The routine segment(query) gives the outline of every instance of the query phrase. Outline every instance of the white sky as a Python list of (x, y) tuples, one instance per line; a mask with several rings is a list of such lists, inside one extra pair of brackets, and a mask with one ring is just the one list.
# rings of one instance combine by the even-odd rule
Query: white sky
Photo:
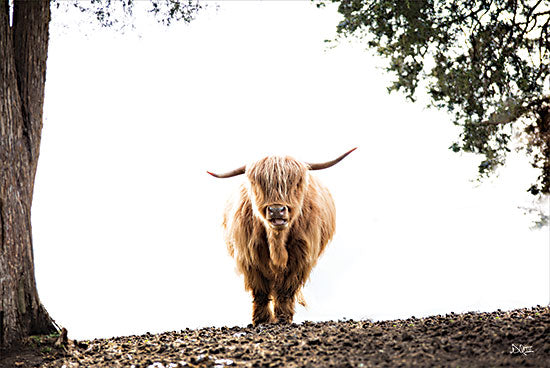
[(337, 234), (317, 266), (305, 290), (309, 308), (299, 308), (294, 321), (351, 318), (384, 319), (476, 310), (485, 311), (548, 304), (550, 296), (549, 231), (529, 231), (530, 220), (516, 207), (527, 204), (525, 191), (536, 175), (525, 160), (515, 156), (497, 178), (480, 185), (474, 183), (478, 158), (454, 154), (447, 149), (458, 135), (448, 116), (386, 93), (389, 78), (379, 67), (384, 63), (367, 53), (359, 42), (344, 43), (331, 50), (323, 41), (334, 36), (339, 17), (334, 6), (319, 10), (309, 2), (226, 2), (202, 12), (191, 25), (177, 24), (167, 28), (146, 21), (137, 31), (122, 35), (110, 30), (95, 30), (86, 36), (77, 29), (52, 26), (48, 67), (44, 131), (33, 206), (33, 227), (37, 282), (42, 300), (54, 319), (67, 328), (71, 337), (78, 339), (166, 331), (200, 326), (245, 325), (250, 322), (251, 300), (225, 249), (220, 222), (225, 200), (244, 178), (214, 179), (205, 172), (229, 170), (268, 154), (288, 154), (306, 161), (325, 161), (357, 145), (359, 149), (334, 168), (316, 173), (330, 189), (338, 206)]

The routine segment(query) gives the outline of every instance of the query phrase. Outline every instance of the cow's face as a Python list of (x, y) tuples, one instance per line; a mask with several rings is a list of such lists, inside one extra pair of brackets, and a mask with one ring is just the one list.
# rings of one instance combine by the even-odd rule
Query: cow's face
[(261, 219), (268, 228), (275, 230), (281, 230), (290, 226), (297, 216), (301, 213), (309, 172), (309, 168), (303, 163), (289, 157), (281, 157), (273, 156), (262, 159), (247, 167), (246, 174), (250, 184), (250, 193), (255, 215)]

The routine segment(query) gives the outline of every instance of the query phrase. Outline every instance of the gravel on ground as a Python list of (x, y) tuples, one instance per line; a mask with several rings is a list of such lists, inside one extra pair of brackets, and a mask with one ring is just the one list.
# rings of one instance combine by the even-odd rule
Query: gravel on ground
[(62, 349), (36, 345), (0, 358), (0, 367), (34, 367), (53, 368), (104, 367), (160, 368), (199, 367), (399, 367), (550, 367), (550, 306), (538, 307), (488, 313), (474, 312), (386, 321), (351, 320), (320, 322), (305, 322), (300, 324), (210, 328), (153, 334), (81, 341), (72, 340)]

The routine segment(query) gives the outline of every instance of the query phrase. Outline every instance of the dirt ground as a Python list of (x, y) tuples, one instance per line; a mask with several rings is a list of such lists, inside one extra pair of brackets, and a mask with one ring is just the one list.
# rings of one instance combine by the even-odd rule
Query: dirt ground
[(0, 367), (42, 367), (46, 368), (99, 367), (165, 368), (196, 367), (437, 367), (550, 367), (550, 306), (484, 313), (447, 314), (423, 318), (374, 322), (349, 320), (285, 325), (267, 325), (256, 327), (228, 327), (191, 330), (86, 341), (70, 341), (67, 347), (58, 349), (42, 344), (28, 345), (26, 349), (0, 358)]

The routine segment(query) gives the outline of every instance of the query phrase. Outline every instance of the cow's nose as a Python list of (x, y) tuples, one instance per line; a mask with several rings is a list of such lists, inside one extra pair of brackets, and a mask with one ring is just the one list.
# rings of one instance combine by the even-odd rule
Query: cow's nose
[(268, 206), (268, 209), (269, 215), (274, 216), (283, 216), (285, 215), (287, 211), (287, 207), (285, 206), (276, 205), (272, 206)]

